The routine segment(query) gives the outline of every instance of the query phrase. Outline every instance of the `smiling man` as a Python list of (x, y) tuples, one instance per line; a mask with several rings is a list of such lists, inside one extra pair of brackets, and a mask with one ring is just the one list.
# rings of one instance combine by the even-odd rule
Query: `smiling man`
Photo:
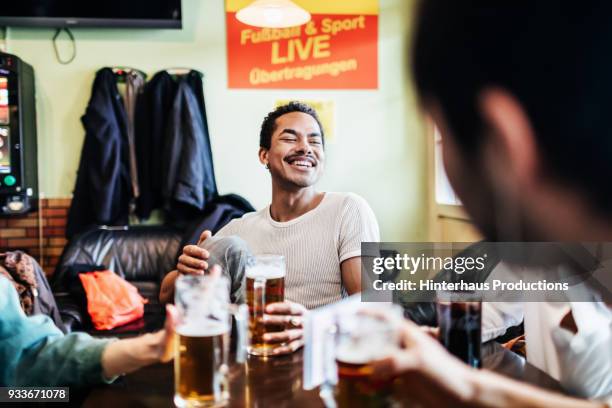
[(316, 112), (309, 106), (295, 101), (277, 108), (267, 115), (261, 126), (259, 160), (270, 173), (272, 181), (272, 203), (265, 208), (232, 221), (211, 238), (208, 231), (203, 232), (199, 246), (191, 245), (185, 247), (176, 270), (169, 273), (162, 284), (160, 301), (171, 302), (176, 277), (179, 273), (202, 274), (209, 265), (219, 263), (232, 281), (232, 300), (239, 302), (244, 300), (244, 269), (248, 254), (282, 254), (286, 261), (285, 293), (287, 302), (268, 306), (267, 311), (275, 322), (290, 323), (291, 328), (274, 336), (275, 341), (288, 342), (287, 347), (277, 349), (279, 353), (293, 351), (302, 345), (301, 315), (306, 310), (339, 301), (343, 296), (361, 291), (361, 241), (379, 241), (379, 230), (375, 216), (365, 200), (353, 193), (318, 192), (314, 186), (322, 176), (325, 164), (324, 133)]

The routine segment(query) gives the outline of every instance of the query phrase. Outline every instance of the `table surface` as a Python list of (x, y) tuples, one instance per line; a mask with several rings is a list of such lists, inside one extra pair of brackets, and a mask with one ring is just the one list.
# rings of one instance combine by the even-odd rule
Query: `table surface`
[[(230, 398), (227, 407), (323, 407), (317, 390), (305, 391), (302, 387), (302, 372), (303, 354), (301, 350), (291, 355), (271, 358), (265, 360), (255, 357), (249, 357), (247, 363), (240, 365), (234, 364), (230, 371)], [(94, 388), (85, 399), (84, 407), (171, 407), (174, 392), (173, 369), (172, 363), (151, 366), (121, 378), (113, 384)], [(483, 345), (483, 367), (515, 379), (551, 390), (562, 392), (560, 384), (550, 376), (528, 363), (520, 356), (502, 347), (493, 341)]]

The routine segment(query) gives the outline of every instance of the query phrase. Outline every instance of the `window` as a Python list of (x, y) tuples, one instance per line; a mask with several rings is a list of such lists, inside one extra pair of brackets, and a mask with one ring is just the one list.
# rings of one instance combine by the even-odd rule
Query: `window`
[(442, 143), (441, 136), (437, 127), (434, 127), (434, 156), (435, 188), (435, 199), (437, 204), (461, 206), (461, 203), (451, 186), (446, 174), (443, 164), (442, 155)]

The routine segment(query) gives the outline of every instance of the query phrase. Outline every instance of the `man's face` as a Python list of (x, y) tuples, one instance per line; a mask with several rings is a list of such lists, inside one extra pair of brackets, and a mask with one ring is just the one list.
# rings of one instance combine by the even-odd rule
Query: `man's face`
[(269, 150), (260, 149), (260, 161), (268, 164), (272, 177), (282, 185), (288, 188), (304, 188), (314, 185), (320, 178), (323, 172), (325, 157), (320, 126), (313, 117), (305, 113), (299, 112), (292, 112), (283, 115), (276, 119), (276, 128), (272, 136)]

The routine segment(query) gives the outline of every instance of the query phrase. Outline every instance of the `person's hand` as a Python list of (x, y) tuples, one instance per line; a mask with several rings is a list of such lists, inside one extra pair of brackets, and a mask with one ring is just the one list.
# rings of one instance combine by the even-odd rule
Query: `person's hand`
[(273, 350), (273, 354), (289, 354), (294, 352), (303, 346), (303, 316), (308, 310), (300, 304), (288, 301), (275, 303), (266, 306), (264, 318), (265, 325), (282, 325), (286, 327), (285, 331), (266, 333), (263, 340), (269, 343), (287, 343)]
[(180, 274), (191, 274), (200, 275), (204, 274), (206, 269), (208, 269), (208, 260), (210, 256), (209, 252), (199, 246), (207, 239), (211, 236), (211, 232), (208, 230), (204, 230), (201, 235), (197, 245), (187, 245), (183, 248), (183, 252), (178, 259), (177, 269)]
[(174, 355), (174, 338), (178, 315), (176, 308), (172, 305), (166, 305), (166, 321), (163, 329), (155, 333), (146, 334), (136, 337), (111, 341), (103, 350), (100, 363), (102, 368), (102, 372), (105, 379), (111, 380), (118, 376), (132, 372), (146, 366), (157, 363), (170, 361)]
[[(156, 337), (153, 343), (155, 349), (156, 359), (160, 362), (166, 362), (171, 360), (174, 355), (174, 338), (176, 326), (179, 324), (179, 315), (176, 306), (167, 303), (166, 308), (166, 318), (163, 330), (153, 334)], [(221, 275), (221, 269), (217, 264), (211, 267), (209, 274), (209, 279), (218, 279)], [(214, 285), (209, 285), (208, 288), (212, 289)]]
[(157, 357), (160, 362), (167, 362), (173, 359), (174, 353), (174, 338), (176, 326), (178, 322), (178, 312), (175, 306), (168, 304), (166, 307), (166, 317), (164, 329), (154, 335), (158, 336), (157, 351)]
[(204, 241), (212, 236), (212, 234), (210, 230), (204, 230), (201, 234), (197, 244), (198, 246), (202, 244)]
[(400, 330), (400, 350), (389, 357), (373, 362), (374, 378), (386, 379), (400, 376), (405, 380), (402, 389), (409, 399), (420, 402), (426, 406), (453, 406), (469, 399), (473, 390), (467, 380), (474, 370), (447, 352), (434, 336), (431, 328), (425, 329), (409, 321), (404, 321)]

